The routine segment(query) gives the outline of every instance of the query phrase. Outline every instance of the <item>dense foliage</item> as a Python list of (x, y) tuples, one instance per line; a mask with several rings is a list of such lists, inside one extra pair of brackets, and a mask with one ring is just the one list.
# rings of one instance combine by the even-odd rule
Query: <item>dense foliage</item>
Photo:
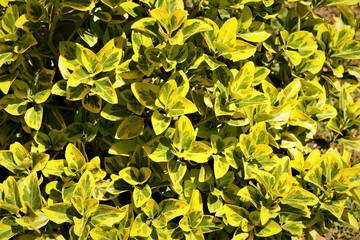
[[(345, 202), (360, 203), (360, 166), (352, 155), (353, 149), (360, 149), (360, 140), (353, 137), (360, 124), (360, 100), (358, 96), (360, 76), (360, 41), (354, 36), (360, 24), (349, 5), (359, 4), (359, 0), (136, 0), (0, 0), (0, 239), (201, 239), (314, 239), (328, 231), (336, 222), (358, 228), (357, 218), (345, 206)], [(316, 9), (326, 6), (334, 6), (341, 1), (338, 7), (342, 15), (329, 22), (316, 14)], [(326, 129), (327, 135), (323, 135), (321, 129)]]

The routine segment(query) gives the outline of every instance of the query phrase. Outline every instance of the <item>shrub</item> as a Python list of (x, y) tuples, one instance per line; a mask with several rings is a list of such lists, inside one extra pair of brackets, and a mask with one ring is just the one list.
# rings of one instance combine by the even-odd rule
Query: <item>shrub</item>
[(312, 239), (325, 234), (336, 222), (358, 228), (357, 218), (345, 206), (346, 201), (360, 204), (359, 174), (360, 166), (351, 156), (354, 149), (360, 149), (360, 140), (353, 136), (360, 124), (359, 79), (360, 41), (354, 38), (360, 22), (348, 5), (360, 3), (356, 0), (342, 1), (338, 7), (341, 13), (332, 23), (318, 16), (314, 11), (322, 7), (338, 5), (336, 0), (275, 1), (271, 0), (142, 0), (134, 1), (112, 0), (2, 0), (0, 11), (0, 148), (1, 181), (0, 188), (0, 239), (235, 239)]

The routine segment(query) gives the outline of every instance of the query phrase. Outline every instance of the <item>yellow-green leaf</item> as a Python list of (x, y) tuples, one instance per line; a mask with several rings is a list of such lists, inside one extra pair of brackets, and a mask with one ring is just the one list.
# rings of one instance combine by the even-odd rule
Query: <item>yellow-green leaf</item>
[(197, 108), (195, 104), (185, 97), (177, 96), (177, 97), (172, 99), (172, 101), (166, 110), (168, 118), (169, 117), (171, 117), (183, 115), (193, 113), (197, 111)]
[(291, 125), (299, 126), (307, 129), (315, 133), (317, 125), (317, 122), (311, 118), (303, 112), (297, 109), (293, 109), (290, 116), (289, 123)]
[(255, 233), (256, 236), (261, 237), (269, 237), (277, 234), (281, 232), (282, 230), (282, 229), (278, 223), (277, 223), (273, 220), (271, 220), (259, 231)]
[(153, 161), (158, 162), (168, 162), (174, 156), (170, 150), (172, 148), (170, 142), (168, 138), (162, 136), (151, 140), (143, 146), (144, 151), (149, 158)]
[(74, 197), (78, 196), (84, 200), (91, 198), (94, 192), (95, 188), (95, 180), (93, 174), (89, 171), (85, 171), (81, 176), (78, 183), (77, 183), (73, 193), (73, 197)]
[(236, 40), (237, 28), (237, 22), (236, 18), (230, 18), (222, 25), (217, 36), (217, 40), (216, 38), (217, 43), (218, 43), (230, 46), (230, 47), (234, 45)]
[(306, 59), (306, 61), (304, 65), (301, 69), (302, 72), (308, 71), (313, 74), (316, 74), (322, 70), (324, 64), (326, 59), (325, 52), (320, 50), (318, 50), (308, 59)]
[(204, 21), (196, 19), (190, 19), (185, 21), (181, 29), (183, 36), (183, 41), (185, 41), (192, 36), (198, 33), (209, 31), (213, 30), (212, 29), (212, 27)]
[(187, 170), (187, 166), (185, 162), (178, 160), (174, 160), (172, 159), (168, 161), (167, 168), (170, 178), (172, 181), (174, 185), (180, 182), (182, 182), (181, 181), (185, 175)]
[(157, 1), (155, 6), (158, 8), (160, 8), (164, 9), (169, 13), (173, 12), (177, 10), (183, 10), (184, 8), (184, 3), (183, 1), (171, 0), (159, 0), (161, 1)]
[(271, 28), (266, 23), (262, 22), (258, 22), (254, 21), (246, 30), (247, 31), (242, 31), (237, 35), (241, 38), (251, 42), (263, 42), (271, 36), (272, 32)]
[(247, 221), (246, 218), (248, 215), (248, 211), (245, 209), (239, 206), (227, 204), (225, 204), (221, 209), (221, 211), (225, 213), (226, 218), (229, 224), (230, 225), (234, 227), (240, 227), (243, 221)]
[(134, 83), (131, 85), (131, 89), (134, 95), (139, 102), (144, 106), (150, 109), (155, 110), (157, 109), (155, 102), (157, 98), (160, 88), (157, 86), (153, 84), (144, 82), (137, 82), (139, 83)]
[(56, 203), (54, 204), (46, 207), (41, 210), (46, 214), (46, 215), (49, 219), (57, 224), (62, 224), (68, 222), (68, 223), (72, 223), (73, 222), (73, 218), (77, 215), (76, 211), (72, 205), (71, 203)]
[(322, 187), (323, 189), (323, 182), (322, 178), (323, 178), (322, 172), (323, 174), (322, 168), (318, 167), (312, 167), (306, 174), (304, 178), (304, 180), (305, 180), (313, 184), (321, 189)]
[(71, 100), (69, 101), (74, 101), (83, 99), (90, 91), (90, 87), (84, 84), (80, 84), (79, 86), (75, 87), (67, 87), (66, 90), (66, 99)]
[(180, 156), (184, 158), (186, 160), (193, 161), (199, 163), (204, 163), (208, 161), (210, 156), (212, 155), (214, 151), (211, 147), (206, 144), (202, 142), (194, 142), (188, 150), (186, 150), (184, 154), (178, 154), (178, 156)]
[(132, 29), (144, 32), (151, 35), (155, 37), (158, 37), (157, 32), (158, 32), (158, 28), (157, 24), (156, 19), (148, 17), (144, 17), (146, 18), (142, 18), (134, 23), (133, 25), (132, 23), (131, 29)]
[(213, 216), (209, 215), (204, 215), (202, 219), (202, 220), (198, 226), (204, 234), (207, 233), (222, 230), (224, 226), (224, 225), (221, 220)]
[(27, 110), (25, 114), (24, 119), (27, 125), (31, 128), (36, 129), (34, 130), (39, 130), (42, 124), (43, 116), (43, 108), (41, 104), (37, 104)]
[(115, 224), (120, 222), (126, 215), (130, 209), (129, 210), (129, 205), (126, 205), (120, 208), (121, 209), (107, 205), (100, 204), (96, 211), (92, 213), (90, 221), (94, 226), (98, 226), (102, 227), (103, 226), (107, 227), (111, 227)]
[[(13, 72), (11, 73), (5, 74), (1, 74), (0, 79), (0, 92), (1, 90), (4, 94), (8, 94), (8, 93), (12, 84), (16, 78), (18, 74), (18, 72)], [(0, 54), (0, 68), (2, 66), (1, 61), (2, 63), (2, 58), (1, 56), (4, 54)], [(10, 54), (12, 57), (12, 53), (10, 53)], [(6, 52), (5, 54), (7, 54)], [(11, 60), (11, 57), (10, 58)]]
[(66, 67), (67, 68), (71, 70), (75, 70), (75, 66), (76, 67), (80, 65), (80, 60), (76, 58), (78, 57), (77, 54), (76, 50), (77, 46), (76, 43), (67, 41), (63, 41), (59, 43), (59, 47), (60, 57), (59, 62), (63, 63)]
[(176, 128), (173, 141), (173, 146), (180, 152), (189, 149), (195, 140), (195, 131), (190, 120), (185, 116), (181, 116), (177, 122), (176, 123)]
[(76, 87), (80, 85), (80, 84), (84, 84), (92, 86), (94, 81), (93, 82), (92, 76), (87, 72), (85, 68), (81, 66), (77, 66), (71, 74), (67, 82), (67, 85), (71, 87)]
[(260, 216), (261, 224), (264, 225), (268, 222), (270, 218), (274, 218), (278, 216), (280, 214), (278, 213), (281, 209), (279, 205), (274, 205), (276, 206), (272, 206), (271, 208), (267, 206), (261, 206), (260, 212)]
[(17, 5), (13, 4), (10, 4), (12, 5), (6, 7), (5, 10), (6, 10), (3, 14), (1, 21), (1, 25), (3, 30), (10, 34), (15, 34), (16, 32), (16, 28), (15, 23), (17, 18), (18, 19), (19, 18), (19, 14)]
[(96, 33), (90, 29), (80, 28), (79, 27), (77, 31), (79, 35), (89, 46), (89, 47), (93, 47), (98, 41), (98, 37)]
[(221, 51), (221, 56), (223, 56), (235, 62), (236, 61), (244, 60), (249, 58), (250, 57), (255, 54), (257, 48), (256, 47), (256, 46), (250, 44), (244, 41), (240, 40), (236, 40), (233, 49), (223, 51), (222, 49), (218, 49)]
[(30, 33), (26, 32), (26, 33), (22, 35), (14, 45), (14, 52), (19, 53), (23, 53), (29, 49), (31, 47), (37, 44), (37, 40), (36, 39), (33, 35), (34, 34)]
[(313, 40), (313, 36), (310, 32), (304, 31), (297, 31), (299, 32), (294, 32), (289, 35), (287, 39), (286, 46), (289, 48), (298, 50), (299, 55), (301, 58), (308, 57), (314, 53), (317, 49), (317, 43)]
[[(138, 18), (138, 16), (143, 16), (145, 10), (140, 4), (133, 2), (122, 2), (120, 5), (120, 7), (126, 11), (129, 15), (135, 18)], [(118, 0), (112, 0), (115, 1), (120, 1)]]
[(230, 83), (230, 88), (231, 92), (235, 95), (238, 95), (239, 91), (249, 88), (252, 84), (254, 78), (255, 70), (255, 66), (253, 62), (251, 61), (250, 61), (246, 63), (237, 74), (234, 79)]
[(65, 158), (69, 169), (76, 172), (77, 171), (82, 170), (85, 166), (86, 162), (85, 158), (78, 148), (73, 144), (71, 143), (69, 143), (66, 148), (65, 151)]
[(97, 95), (86, 95), (81, 101), (84, 108), (89, 111), (94, 113), (98, 113), (101, 111), (102, 103), (102, 99)]
[(165, 216), (167, 222), (168, 222), (177, 217), (180, 216), (184, 215), (188, 211), (190, 207), (189, 204), (183, 201), (176, 199), (169, 198), (160, 202), (159, 206), (161, 214)]
[(132, 194), (135, 207), (138, 208), (145, 204), (151, 197), (152, 192), (150, 186), (147, 184), (143, 186), (136, 186), (134, 189), (133, 194)]
[(117, 234), (118, 230), (114, 228), (109, 230), (106, 230), (100, 227), (95, 227), (90, 231), (90, 235), (92, 239), (101, 240), (116, 240), (118, 239)]
[(150, 15), (165, 29), (166, 33), (170, 35), (171, 33), (170, 23), (169, 18), (170, 14), (167, 10), (159, 8), (156, 8), (150, 11)]
[(321, 202), (321, 209), (324, 209), (330, 212), (336, 217), (340, 219), (345, 209), (345, 206), (346, 200), (334, 200), (329, 203)]
[(331, 56), (331, 57), (338, 58), (347, 59), (349, 60), (360, 59), (360, 42), (355, 40), (351, 40), (353, 41), (349, 41), (342, 46), (339, 50), (334, 51), (334, 52)]
[(42, 208), (42, 200), (37, 173), (33, 172), (25, 178), (24, 177), (20, 183), (19, 189), (21, 200), (24, 206), (28, 205), (33, 210), (38, 210)]
[(146, 217), (144, 213), (141, 213), (137, 215), (131, 227), (130, 236), (136, 237), (134, 236), (146, 238), (149, 237), (152, 232), (152, 228), (146, 221)]
[(151, 174), (151, 170), (150, 169), (146, 167), (140, 168), (140, 170), (135, 167), (127, 167), (123, 169), (119, 172), (120, 179), (121, 178), (125, 181), (131, 185), (139, 185), (144, 183), (149, 179)]
[(302, 59), (301, 55), (298, 52), (289, 50), (286, 50), (284, 51), (285, 53), (288, 57), (294, 66), (298, 66), (301, 63)]
[(162, 114), (157, 110), (155, 110), (152, 115), (151, 117), (151, 121), (153, 128), (154, 131), (156, 135), (159, 135), (165, 131), (169, 126), (171, 122), (171, 118), (167, 117), (163, 114)]
[(22, 207), (20, 197), (18, 186), (14, 177), (10, 176), (3, 182), (2, 187), (3, 185), (3, 195), (4, 203), (11, 204), (20, 208)]
[(264, 67), (255, 67), (254, 79), (253, 80), (252, 85), (255, 86), (262, 83), (267, 77), (270, 73), (271, 72), (268, 68)]
[(160, 210), (159, 206), (156, 201), (151, 198), (141, 207), (141, 209), (150, 219), (154, 219), (156, 217)]
[(123, 140), (126, 139), (131, 139), (137, 137), (142, 131), (144, 127), (144, 118), (136, 116), (129, 116), (122, 121), (118, 128), (116, 132), (115, 138)]
[(218, 179), (222, 177), (226, 174), (229, 169), (230, 166), (225, 157), (217, 156), (219, 155), (215, 155), (213, 156), (214, 162), (214, 174), (216, 179)]
[(286, 204), (290, 206), (297, 205), (301, 205), (306, 206), (310, 205), (311, 206), (317, 204), (319, 201), (319, 199), (312, 193), (306, 190), (301, 187), (297, 186), (294, 187), (293, 186), (288, 194), (288, 195), (280, 200), (283, 204)]
[(106, 72), (107, 72), (115, 69), (119, 64), (122, 58), (123, 53), (123, 49), (122, 49), (125, 43), (125, 42), (124, 38), (120, 36), (121, 37), (116, 37), (107, 42), (97, 54), (99, 61), (102, 66), (103, 70), (101, 71)]
[(177, 85), (175, 81), (176, 80), (169, 80), (161, 87), (158, 98), (155, 103), (157, 107), (163, 107), (167, 110), (167, 106), (170, 105), (171, 102), (173, 102), (177, 95)]
[(94, 82), (94, 86), (91, 88), (91, 92), (95, 93), (101, 97), (101, 98), (109, 103), (113, 104), (117, 104), (118, 102), (118, 98), (115, 90), (109, 78), (110, 77), (103, 77), (103, 78), (95, 80)]

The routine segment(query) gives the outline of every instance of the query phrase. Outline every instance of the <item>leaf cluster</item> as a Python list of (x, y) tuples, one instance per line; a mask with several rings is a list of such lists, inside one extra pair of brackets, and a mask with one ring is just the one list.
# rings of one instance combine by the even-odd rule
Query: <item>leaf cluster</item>
[[(337, 1), (333, 0), (185, 0), (18, 0), (1, 0), (0, 8), (0, 239), (188, 239), (316, 239), (336, 224), (346, 224), (358, 230), (358, 220), (345, 205), (347, 200), (360, 205), (360, 164), (352, 152), (360, 148), (360, 140), (354, 136), (360, 125), (359, 79), (360, 41), (356, 37), (360, 22), (349, 6), (359, 4), (358, 0)], [(315, 10), (327, 6), (337, 6), (342, 15), (331, 22), (318, 16)], [(319, 129), (324, 129), (328, 133), (325, 137)]]

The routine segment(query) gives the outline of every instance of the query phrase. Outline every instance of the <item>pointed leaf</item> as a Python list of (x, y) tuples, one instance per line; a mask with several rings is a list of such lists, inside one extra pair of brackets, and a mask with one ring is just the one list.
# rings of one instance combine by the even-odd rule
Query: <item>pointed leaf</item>
[(244, 65), (235, 77), (233, 81), (230, 82), (230, 89), (232, 92), (232, 93), (236, 94), (240, 91), (246, 89), (251, 86), (254, 78), (255, 71), (255, 67), (253, 62), (249, 61)]
[(137, 137), (142, 131), (144, 127), (144, 120), (142, 117), (134, 116), (130, 116), (123, 120), (116, 131), (116, 133), (115, 138), (123, 140), (126, 139), (131, 139)]
[(230, 18), (223, 24), (219, 31), (217, 38), (217, 42), (222, 44), (229, 45), (230, 47), (235, 44), (237, 27), (237, 22), (236, 18)]
[(103, 67), (103, 72), (107, 72), (115, 69), (119, 64), (122, 58), (123, 52), (122, 47), (123, 49), (124, 43), (124, 39), (121, 37), (115, 37), (105, 44), (102, 48), (97, 54), (100, 63)]
[(89, 46), (89, 47), (93, 47), (98, 41), (98, 37), (96, 33), (90, 29), (80, 28), (77, 31), (79, 35)]
[(138, 208), (144, 205), (151, 197), (152, 192), (150, 186), (147, 184), (143, 186), (137, 186), (134, 188), (133, 195), (133, 199), (135, 207)]
[(247, 219), (246, 218), (248, 214), (247, 210), (246, 210), (243, 208), (235, 205), (225, 204), (221, 209), (225, 214), (227, 220), (229, 224), (230, 225), (236, 227), (240, 227), (243, 221)]
[(94, 192), (95, 188), (95, 180), (93, 174), (89, 171), (85, 171), (80, 178), (78, 183), (77, 183), (73, 193), (73, 197), (78, 196), (84, 200), (91, 198)]
[(277, 234), (281, 232), (282, 230), (279, 224), (272, 220), (267, 224), (259, 231), (254, 234), (259, 237), (269, 237)]
[(102, 103), (102, 99), (97, 95), (88, 95), (84, 97), (81, 102), (82, 102), (83, 107), (87, 110), (93, 113), (98, 113), (101, 111)]
[(101, 97), (101, 98), (109, 103), (113, 104), (117, 104), (118, 102), (118, 98), (115, 90), (109, 78), (110, 77), (103, 77), (103, 78), (95, 80), (94, 82), (94, 86), (91, 88), (91, 92), (95, 93)]
[(65, 151), (65, 158), (69, 169), (76, 171), (83, 169), (86, 163), (85, 157), (83, 155), (77, 147), (71, 143), (69, 143), (66, 148)]
[(144, 151), (149, 158), (153, 161), (158, 162), (168, 162), (174, 156), (170, 150), (172, 149), (171, 143), (169, 139), (163, 136), (160, 136), (150, 141), (143, 146)]
[(153, 128), (154, 131), (156, 135), (159, 135), (165, 131), (169, 126), (171, 122), (171, 118), (167, 117), (159, 112), (157, 109), (156, 111), (154, 111), (151, 117), (151, 121)]
[(186, 173), (187, 169), (186, 163), (181, 161), (175, 160), (169, 160), (167, 167), (169, 174), (170, 177), (174, 185), (180, 182), (181, 182)]
[(222, 221), (215, 217), (210, 215), (204, 215), (202, 219), (202, 220), (198, 226), (202, 231), (204, 234), (207, 233), (222, 230), (224, 226), (224, 225), (222, 222)]
[(298, 204), (306, 206), (309, 205), (311, 206), (314, 205), (319, 202), (319, 200), (315, 195), (304, 189), (296, 186), (296, 187), (291, 188), (291, 189), (287, 196), (281, 199), (280, 201), (284, 204), (286, 204), (290, 206)]
[(195, 132), (190, 120), (185, 116), (181, 116), (177, 122), (176, 123), (176, 128), (174, 136), (173, 143), (174, 147), (178, 149), (179, 153), (190, 148), (193, 143), (195, 139)]
[(213, 30), (212, 29), (212, 27), (208, 24), (203, 21), (196, 19), (190, 19), (185, 21), (181, 29), (181, 30), (183, 34), (183, 40), (185, 41), (189, 38), (197, 33), (209, 31)]
[(186, 202), (176, 199), (169, 198), (160, 202), (159, 206), (160, 208), (161, 214), (165, 216), (167, 222), (179, 216), (183, 215), (188, 211), (190, 206)]
[(158, 86), (148, 83), (143, 82), (139, 83), (134, 83), (131, 85), (131, 89), (134, 95), (139, 102), (144, 106), (148, 108), (154, 110), (158, 108), (155, 106), (155, 102), (157, 98), (159, 90), (160, 90)]
[(112, 227), (115, 224), (121, 221), (126, 215), (129, 210), (129, 205), (126, 205), (119, 209), (111, 206), (100, 204), (96, 211), (91, 215), (91, 217), (90, 221), (93, 225), (98, 226)]
[(25, 114), (24, 119), (27, 125), (31, 128), (38, 130), (41, 128), (43, 116), (43, 108), (41, 104), (38, 104), (28, 109)]
[(90, 231), (90, 235), (92, 239), (103, 240), (117, 240), (117, 231), (116, 229), (104, 230), (103, 228), (99, 227), (95, 227)]
[(142, 213), (140, 213), (135, 219), (131, 227), (131, 229), (130, 236), (134, 236), (146, 238), (149, 237), (152, 231), (152, 227), (146, 222), (145, 215)]
[(272, 32), (271, 27), (266, 24), (263, 22), (259, 22), (255, 21), (254, 23), (253, 21), (249, 28), (246, 29), (246, 31), (241, 31), (238, 35), (239, 37), (251, 42), (263, 42), (271, 36)]
[(73, 218), (77, 215), (76, 211), (72, 205), (71, 203), (58, 203), (51, 205), (42, 209), (42, 211), (46, 214), (49, 219), (57, 224), (62, 224), (66, 222), (71, 223), (73, 222)]
[(70, 100), (71, 101), (80, 100), (84, 98), (90, 91), (90, 87), (84, 84), (81, 84), (76, 87), (67, 87), (66, 90), (66, 99)]
[(23, 202), (29, 206), (34, 210), (38, 210), (42, 208), (42, 199), (38, 181), (37, 174), (33, 172), (21, 181), (19, 189), (20, 191), (20, 195)]
[(178, 156), (182, 156), (185, 160), (188, 160), (193, 161), (199, 163), (204, 163), (208, 161), (210, 156), (212, 155), (214, 151), (211, 147), (206, 144), (202, 142), (194, 142), (190, 148), (183, 154), (179, 154)]

